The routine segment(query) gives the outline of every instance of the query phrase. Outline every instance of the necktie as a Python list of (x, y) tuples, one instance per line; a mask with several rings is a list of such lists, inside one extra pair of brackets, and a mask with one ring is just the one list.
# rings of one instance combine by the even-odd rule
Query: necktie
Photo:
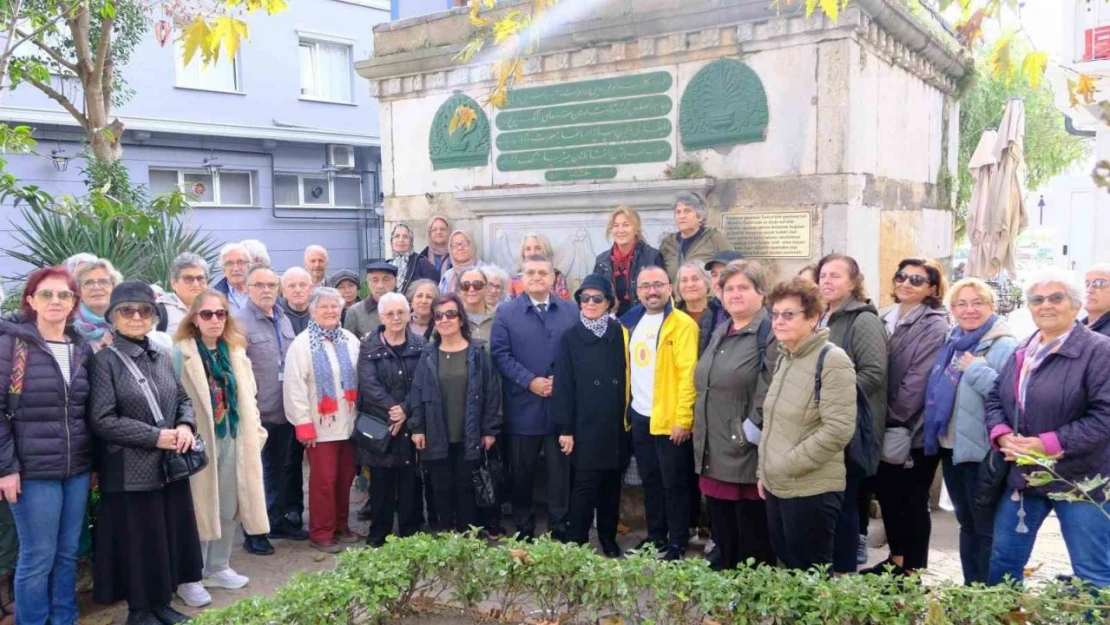
[(547, 307), (548, 305), (545, 303), (541, 303), (536, 305), (537, 310), (541, 319), (545, 318)]

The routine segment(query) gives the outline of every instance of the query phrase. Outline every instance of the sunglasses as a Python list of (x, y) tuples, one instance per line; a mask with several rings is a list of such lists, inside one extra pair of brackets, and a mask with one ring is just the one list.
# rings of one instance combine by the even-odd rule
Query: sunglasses
[(584, 295), (580, 296), (578, 300), (580, 304), (590, 303), (597, 304), (601, 304), (607, 299), (602, 295), (597, 294), (593, 295)]
[(460, 290), (466, 292), (472, 289), (476, 291), (480, 291), (486, 287), (486, 282), (479, 280), (473, 281), (466, 281), (460, 282), (459, 286)]
[(457, 319), (461, 316), (458, 310), (447, 310), (445, 311), (438, 311), (434, 312), (433, 316), (436, 321), (440, 321), (444, 319), (453, 320)]
[(228, 315), (228, 311), (224, 309), (217, 310), (204, 310), (198, 311), (197, 316), (206, 321), (211, 321), (213, 317), (221, 321), (225, 320)]
[(1054, 305), (1058, 305), (1064, 303), (1068, 298), (1067, 294), (1060, 292), (1056, 292), (1047, 296), (1035, 295), (1029, 297), (1028, 301), (1031, 306), (1040, 306), (1047, 302)]
[(774, 311), (770, 312), (771, 321), (776, 321), (780, 318), (786, 322), (791, 322), (799, 315), (803, 313), (801, 311), (786, 310), (788, 311)]
[(121, 306), (116, 309), (118, 316), (127, 319), (132, 319), (136, 317), (145, 320), (150, 319), (154, 312), (152, 307), (145, 305), (138, 306)]
[(74, 292), (67, 290), (61, 290), (56, 292), (51, 290), (39, 290), (35, 292), (34, 297), (41, 302), (49, 302), (56, 298), (59, 302), (66, 303), (72, 301), (74, 297)]
[(908, 274), (902, 271), (898, 271), (894, 277), (894, 283), (901, 284), (908, 281), (913, 287), (921, 287), (929, 283), (928, 277), (917, 274)]

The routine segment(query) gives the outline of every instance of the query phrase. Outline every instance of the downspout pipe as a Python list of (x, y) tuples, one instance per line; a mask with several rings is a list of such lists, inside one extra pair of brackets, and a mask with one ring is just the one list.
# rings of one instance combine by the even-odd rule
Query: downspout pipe
[(1064, 115), (1064, 122), (1065, 130), (1071, 135), (1083, 138), (1095, 138), (1098, 133), (1095, 131), (1081, 130), (1075, 127), (1073, 120), (1070, 116)]

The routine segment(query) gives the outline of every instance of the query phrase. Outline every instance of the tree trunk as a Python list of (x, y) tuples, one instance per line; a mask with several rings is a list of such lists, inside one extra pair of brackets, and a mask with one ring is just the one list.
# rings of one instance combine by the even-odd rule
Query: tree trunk
[(122, 148), (120, 142), (124, 128), (122, 122), (111, 118), (111, 102), (114, 68), (111, 58), (111, 35), (114, 29), (114, 19), (103, 19), (100, 36), (96, 42), (91, 41), (91, 23), (88, 5), (84, 4), (69, 23), (76, 51), (78, 76), (82, 84), (85, 108), (83, 126), (95, 157), (111, 162), (122, 159)]

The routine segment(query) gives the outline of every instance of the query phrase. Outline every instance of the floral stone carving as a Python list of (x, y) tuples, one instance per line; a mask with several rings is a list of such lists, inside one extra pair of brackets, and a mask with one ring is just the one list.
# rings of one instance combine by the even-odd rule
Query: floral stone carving
[(757, 74), (745, 64), (735, 59), (723, 58), (706, 65), (691, 80), (681, 98), (679, 114), (679, 129), (683, 147), (691, 150), (728, 146), (765, 141), (769, 115), (765, 90)]
[[(491, 145), (491, 133), (489, 119), (478, 103), (467, 95), (457, 94), (447, 99), (438, 109), (432, 121), (429, 137), (429, 154), (434, 170), (487, 166), (489, 160)], [(450, 121), (459, 106), (467, 106), (475, 112), (475, 118), (469, 127), (463, 125), (449, 133)]]

